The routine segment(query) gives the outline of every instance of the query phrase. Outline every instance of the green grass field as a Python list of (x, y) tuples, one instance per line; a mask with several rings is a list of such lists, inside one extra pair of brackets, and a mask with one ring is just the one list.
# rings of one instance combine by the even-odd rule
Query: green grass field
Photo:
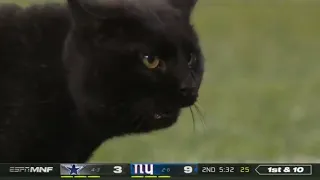
[[(169, 129), (148, 134), (115, 138), (106, 142), (97, 150), (92, 158), (91, 162), (277, 162), (315, 162), (320, 160), (320, 22), (320, 1), (304, 0), (200, 0), (194, 13), (194, 23), (199, 33), (206, 60), (206, 71), (200, 97), (200, 102), (206, 113), (206, 131), (198, 120), (194, 132), (190, 111), (185, 111), (179, 120), (178, 124)], [(41, 0), (10, 0), (26, 5), (31, 2), (41, 2)]]

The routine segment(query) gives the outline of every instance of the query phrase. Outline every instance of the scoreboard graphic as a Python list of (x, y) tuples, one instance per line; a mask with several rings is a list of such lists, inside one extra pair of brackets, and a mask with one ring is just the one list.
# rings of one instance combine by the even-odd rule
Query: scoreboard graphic
[(97, 179), (107, 177), (121, 177), (131, 179), (138, 179), (153, 178), (166, 179), (183, 177), (184, 179), (189, 177), (198, 179), (203, 177), (207, 178), (226, 177), (234, 178), (241, 177), (254, 177), (254, 179), (261, 177), (300, 177), (306, 179), (309, 177), (316, 177), (320, 178), (320, 164), (203, 164), (193, 163), (173, 164), (155, 163), (135, 163), (131, 164), (0, 164), (0, 177), (34, 177), (41, 177), (42, 180), (45, 177), (57, 177), (61, 179)]

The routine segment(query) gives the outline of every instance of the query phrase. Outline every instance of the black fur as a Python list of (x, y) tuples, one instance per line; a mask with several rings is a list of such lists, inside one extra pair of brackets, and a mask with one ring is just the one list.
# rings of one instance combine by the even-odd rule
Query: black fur
[[(36, 5), (23, 9), (15, 5), (1, 5), (0, 10), (0, 162), (85, 162), (102, 142), (110, 138), (127, 134), (148, 132), (169, 127), (175, 123), (179, 115), (180, 109), (191, 105), (196, 101), (203, 74), (203, 60), (196, 33), (190, 24), (190, 15), (197, 0), (105, 0), (103, 4), (93, 1), (68, 0), (68, 6), (51, 4), (43, 5)], [(154, 69), (148, 69), (142, 62), (142, 56), (156, 56), (162, 59), (160, 66)]]

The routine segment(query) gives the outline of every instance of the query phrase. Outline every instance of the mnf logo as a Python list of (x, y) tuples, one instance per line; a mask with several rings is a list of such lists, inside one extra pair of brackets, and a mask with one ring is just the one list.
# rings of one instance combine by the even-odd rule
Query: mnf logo
[(16, 173), (51, 173), (49, 172), (53, 171), (53, 167), (9, 167), (9, 172)]

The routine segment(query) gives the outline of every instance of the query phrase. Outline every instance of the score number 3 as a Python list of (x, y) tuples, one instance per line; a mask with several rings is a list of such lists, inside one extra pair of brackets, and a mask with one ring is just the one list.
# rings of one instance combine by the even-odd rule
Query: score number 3
[(184, 173), (189, 174), (193, 172), (193, 167), (191, 166), (184, 166)]
[(113, 173), (118, 174), (122, 173), (122, 167), (120, 166), (114, 166), (114, 170)]

